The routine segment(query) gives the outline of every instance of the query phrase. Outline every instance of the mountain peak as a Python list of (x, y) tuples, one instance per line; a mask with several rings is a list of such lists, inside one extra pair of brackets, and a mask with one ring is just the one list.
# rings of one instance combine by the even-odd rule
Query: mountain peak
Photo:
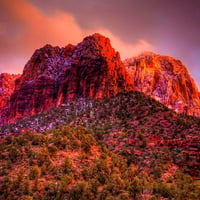
[(33, 55), (25, 66), (22, 74), (9, 97), (8, 102), (9, 108), (3, 109), (3, 116), (6, 116), (2, 123), (15, 121), (19, 118), (25, 117), (42, 112), (63, 103), (67, 100), (73, 98), (107, 98), (115, 95), (120, 92), (132, 90), (140, 91), (154, 98), (175, 111), (191, 115), (200, 116), (200, 98), (199, 93), (194, 81), (189, 74), (186, 67), (180, 61), (168, 56), (163, 56), (150, 52), (145, 52), (138, 56), (130, 59), (126, 59), (123, 64), (120, 58), (120, 54), (111, 46), (110, 39), (98, 33), (94, 34), (84, 38), (82, 42), (74, 46), (70, 44), (62, 48), (58, 47), (54, 47), (48, 44), (41, 48), (36, 50)]
[(163, 56), (150, 53), (146, 53), (148, 54), (143, 54), (137, 57), (130, 58), (125, 60), (124, 63), (126, 66), (129, 73), (132, 77), (134, 84), (135, 90), (143, 92), (148, 95), (149, 95), (162, 103), (177, 112), (198, 116), (200, 115), (200, 101), (198, 89), (194, 81), (190, 75), (186, 67), (182, 63), (181, 61), (169, 56)]
[(107, 41), (105, 42), (110, 42), (110, 39), (107, 37), (99, 33), (95, 33), (89, 36), (87, 36), (82, 40), (85, 41), (90, 41), (101, 42), (105, 41), (103, 42)]
[(118, 53), (112, 47), (109, 39), (97, 33), (85, 38), (82, 42), (75, 46), (70, 44), (64, 47), (65, 48), (53, 47), (48, 44), (41, 48), (36, 50), (31, 58), (25, 66), (22, 76), (21, 76), (16, 90), (11, 95), (9, 112), (7, 110), (5, 114), (7, 117), (6, 121), (12, 122), (19, 118), (21, 118), (45, 111), (66, 101), (67, 99), (84, 97), (95, 98), (101, 98), (110, 97), (120, 92), (128, 90), (133, 90), (132, 81), (128, 75)]
[[(127, 89), (132, 87), (132, 83), (127, 74), (124, 66), (120, 58), (119, 53), (115, 51), (113, 47), (111, 46), (110, 39), (98, 33), (93, 34), (93, 35), (86, 37), (75, 47), (72, 56), (69, 58), (72, 68), (66, 72), (69, 76), (67, 79), (63, 80), (65, 89), (63, 90), (68, 90), (65, 94), (65, 98), (80, 97), (87, 97), (98, 98), (109, 97), (119, 92)], [(74, 90), (75, 87), (78, 90)]]
[(150, 56), (154, 57), (159, 55), (154, 52), (149, 51), (145, 51), (143, 52), (137, 56), (142, 56), (140, 57), (145, 56)]
[[(79, 57), (84, 57), (86, 58), (91, 56), (92, 53), (92, 56), (102, 56), (106, 58), (111, 58), (109, 57), (118, 56), (119, 58), (119, 54), (116, 52), (115, 51), (113, 47), (111, 46), (110, 39), (98, 33), (95, 33), (95, 34), (85, 37), (82, 42), (81, 42), (76, 46), (75, 50), (74, 54), (75, 53), (74, 57), (78, 56)], [(84, 51), (84, 55), (83, 53)]]

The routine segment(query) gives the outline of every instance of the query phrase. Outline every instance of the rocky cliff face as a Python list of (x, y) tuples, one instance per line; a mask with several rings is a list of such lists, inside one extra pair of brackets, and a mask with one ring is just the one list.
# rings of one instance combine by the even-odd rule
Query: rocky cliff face
[(11, 95), (13, 92), (15, 88), (15, 83), (16, 79), (20, 77), (19, 73), (18, 75), (9, 74), (5, 73), (1, 73), (3, 74), (0, 74), (0, 110), (4, 107), (9, 100)]
[(64, 48), (54, 47), (47, 45), (40, 49), (36, 50), (31, 58), (26, 65), (22, 75), (18, 81), (16, 88), (11, 96), (9, 104), (3, 111), (2, 116), (2, 123), (9, 122), (13, 122), (20, 118), (42, 112), (56, 105), (59, 105), (70, 98), (88, 97), (99, 98), (109, 97), (116, 94), (121, 91), (128, 90), (133, 90), (133, 86), (132, 81), (127, 74), (125, 67), (121, 61), (119, 54), (111, 46), (109, 39), (99, 34), (94, 34), (94, 35), (87, 37), (80, 43), (76, 46), (69, 45)]
[(70, 55), (74, 47), (71, 45), (66, 46), (65, 48), (53, 47), (51, 45), (47, 45), (42, 48), (35, 51), (33, 55), (26, 65), (23, 71), (22, 75), (18, 81), (16, 88), (11, 96), (8, 110), (4, 111), (6, 118), (10, 119), (14, 119), (27, 116), (41, 112), (55, 105), (56, 100), (57, 96), (59, 82), (59, 78), (62, 74), (66, 68), (66, 64), (68, 56)]
[(125, 60), (124, 63), (134, 83), (135, 90), (143, 92), (159, 101), (168, 107), (178, 112), (196, 116), (200, 116), (200, 99), (198, 89), (194, 81), (188, 72), (185, 66), (180, 61), (168, 56), (163, 56), (157, 55), (153, 53), (145, 53), (140, 56)]
[(119, 92), (126, 90), (133, 90), (132, 81), (128, 75), (118, 53), (111, 46), (109, 39), (99, 34), (94, 34), (94, 35), (87, 37), (80, 43), (76, 46), (72, 55), (69, 59), (69, 68), (65, 72), (59, 92), (59, 97), (58, 104), (61, 98), (63, 102), (66, 98), (83, 97), (101, 98), (113, 96)]
[(96, 33), (85, 38), (82, 42), (75, 46), (69, 44), (63, 48), (47, 45), (42, 48), (35, 51), (33, 55), (25, 66), (23, 73), (20, 78), (8, 75), (3, 75), (0, 79), (0, 109), (1, 116), (0, 120), (0, 124), (14, 122), (21, 118), (40, 113), (53, 107), (61, 104), (68, 99), (89, 97), (90, 98), (103, 98), (110, 97), (122, 91), (137, 90), (149, 95), (177, 112), (182, 112), (191, 115), (200, 116), (200, 95), (194, 81), (189, 74), (185, 66), (179, 61), (167, 56), (160, 56), (153, 53), (146, 53), (137, 57), (125, 60), (123, 64), (118, 53), (113, 49), (108, 38)]

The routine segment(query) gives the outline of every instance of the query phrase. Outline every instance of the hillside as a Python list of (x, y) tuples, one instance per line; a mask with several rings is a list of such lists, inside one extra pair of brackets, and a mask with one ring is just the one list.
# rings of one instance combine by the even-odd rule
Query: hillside
[[(125, 92), (108, 99), (76, 99), (68, 101), (64, 104), (45, 113), (30, 117), (15, 124), (3, 127), (6, 133), (9, 128), (19, 132), (1, 139), (1, 164), (2, 168), (0, 189), (1, 199), (6, 199), (6, 195), (10, 195), (11, 199), (22, 197), (37, 199), (148, 199), (196, 199), (200, 198), (199, 181), (200, 173), (199, 166), (200, 160), (199, 147), (200, 119), (177, 114), (163, 105), (139, 92)], [(22, 131), (18, 130), (21, 125)], [(27, 130), (28, 128), (36, 132)]]

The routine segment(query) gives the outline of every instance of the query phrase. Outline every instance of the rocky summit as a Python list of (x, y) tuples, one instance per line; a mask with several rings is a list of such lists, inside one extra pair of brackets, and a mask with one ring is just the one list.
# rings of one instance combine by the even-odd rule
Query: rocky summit
[(94, 35), (87, 37), (80, 43), (75, 47), (72, 56), (68, 60), (68, 68), (65, 73), (61, 80), (61, 86), (59, 90), (58, 99), (58, 104), (64, 101), (69, 98), (80, 97), (103, 98), (112, 96), (116, 94), (125, 90), (133, 90), (132, 84), (132, 80), (130, 79), (120, 58), (119, 53), (114, 50), (111, 46), (109, 39), (99, 34), (94, 34)]
[(133, 81), (135, 91), (140, 91), (154, 98), (168, 107), (179, 113), (184, 113), (190, 115), (196, 116), (200, 116), (200, 98), (199, 94), (198, 89), (194, 81), (190, 75), (187, 69), (182, 63), (181, 61), (168, 56), (161, 56), (151, 52), (147, 52), (140, 55), (140, 56), (127, 59), (123, 62), (126, 66), (127, 70)]
[(2, 111), (1, 112), (0, 124), (15, 122), (19, 119), (35, 114), (43, 112), (55, 106), (59, 106), (68, 99), (77, 98), (105, 98), (110, 97), (120, 92), (134, 90), (143, 92), (159, 101), (168, 107), (178, 112), (196, 116), (200, 116), (200, 98), (199, 93), (194, 81), (189, 74), (185, 66), (179, 61), (167, 56), (160, 56), (153, 53), (145, 53), (137, 57), (127, 59), (123, 62), (121, 61), (120, 54), (113, 49), (109, 39), (97, 33), (82, 39), (84, 40), (75, 46), (70, 44), (61, 48), (48, 45), (36, 50), (28, 62), (25, 66), (21, 77), (17, 76), (15, 86), (13, 81), (15, 78), (7, 79), (10, 84), (0, 85), (2, 91), (9, 90), (8, 95), (3, 95), (0, 106)]
[(13, 121), (21, 117), (24, 117), (41, 112), (55, 105), (56, 99), (59, 83), (59, 77), (64, 73), (65, 67), (66, 57), (70, 54), (73, 49), (73, 45), (69, 45), (64, 48), (54, 47), (47, 45), (42, 48), (35, 51), (33, 55), (24, 68), (23, 73), (19, 79), (18, 79), (16, 87), (10, 98), (9, 103), (9, 107), (2, 111), (4, 118), (3, 120), (7, 122)]
[(84, 97), (100, 98), (109, 97), (125, 90), (133, 90), (132, 81), (129, 77), (121, 60), (118, 52), (116, 52), (111, 46), (109, 39), (99, 34), (94, 34), (94, 35), (87, 37), (80, 43), (77, 46), (69, 45), (64, 48), (54, 47), (47, 45), (40, 49), (36, 50), (31, 58), (26, 65), (22, 75), (19, 80), (16, 88), (10, 98), (9, 109), (4, 109), (3, 113), (4, 119), (1, 120), (4, 122), (12, 122), (22, 117), (26, 117), (34, 114), (42, 112), (54, 106), (59, 105), (69, 98)]

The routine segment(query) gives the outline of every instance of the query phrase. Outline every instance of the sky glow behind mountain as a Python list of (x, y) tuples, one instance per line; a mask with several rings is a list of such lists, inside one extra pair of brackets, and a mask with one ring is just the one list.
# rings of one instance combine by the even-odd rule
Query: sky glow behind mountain
[(122, 59), (134, 56), (144, 51), (153, 51), (159, 54), (169, 55), (181, 60), (187, 67), (198, 85), (200, 87), (200, 72), (199, 68), (200, 64), (200, 0), (110, 0), (103, 0), (99, 1), (95, 0), (67, 0), (42, 0), (2, 0), (0, 3), (0, 72), (17, 73), (21, 73), (24, 66), (33, 53), (35, 49), (39, 48), (48, 43), (53, 45), (64, 46), (69, 43), (76, 44), (82, 40), (82, 38), (95, 32), (98, 32), (110, 38), (113, 46), (120, 52)]

